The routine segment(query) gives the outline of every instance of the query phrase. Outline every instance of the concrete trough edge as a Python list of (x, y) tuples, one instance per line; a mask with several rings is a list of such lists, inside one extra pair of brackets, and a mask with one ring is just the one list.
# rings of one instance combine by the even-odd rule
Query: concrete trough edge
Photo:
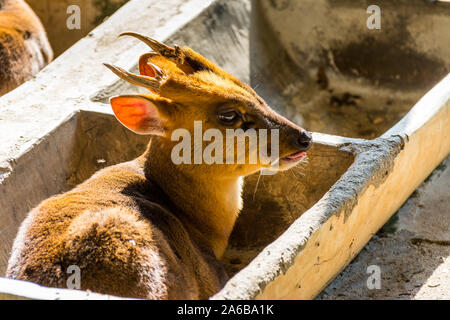
[(13, 280), (4, 278), (0, 278), (0, 300), (120, 300), (125, 299), (113, 296), (99, 294), (87, 291), (66, 289), (46, 288), (30, 282), (17, 280)]

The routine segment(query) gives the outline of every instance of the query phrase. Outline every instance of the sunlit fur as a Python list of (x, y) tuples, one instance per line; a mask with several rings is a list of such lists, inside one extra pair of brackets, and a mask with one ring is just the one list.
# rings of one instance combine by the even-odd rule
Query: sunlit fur
[(0, 96), (15, 88), (29, 79), (49, 63), (53, 57), (53, 52), (47, 39), (45, 31), (41, 23), (38, 18), (29, 6), (22, 0), (0, 0)]
[[(216, 118), (216, 111), (224, 106), (234, 108), (244, 115), (248, 126), (257, 129), (280, 129), (280, 158), (301, 151), (296, 142), (302, 129), (276, 113), (249, 87), (185, 46), (179, 50), (177, 59), (154, 54), (146, 54), (140, 60), (141, 72), (150, 77), (156, 76), (148, 67), (149, 61), (164, 71), (159, 94), (151, 93), (139, 97), (143, 102), (156, 108), (158, 126), (140, 128), (141, 132), (155, 133), (144, 155), (133, 161), (104, 169), (71, 191), (48, 199), (32, 211), (22, 226), (15, 242), (7, 273), (8, 277), (36, 282), (45, 286), (65, 287), (69, 265), (78, 265), (82, 271), (81, 288), (97, 292), (121, 296), (156, 299), (205, 299), (220, 290), (227, 278), (220, 260), (226, 248), (229, 237), (242, 206), (243, 177), (259, 171), (263, 164), (187, 164), (175, 165), (171, 159), (171, 149), (179, 142), (170, 141), (171, 133), (178, 128), (185, 128), (193, 134), (194, 120), (202, 121), (204, 130), (217, 127), (225, 136), (225, 130), (231, 128), (221, 124)], [(111, 99), (113, 108), (121, 108), (120, 101), (127, 101), (128, 96)], [(280, 170), (289, 168), (295, 164), (280, 161)], [(240, 128), (245, 124), (240, 121), (232, 128)]]

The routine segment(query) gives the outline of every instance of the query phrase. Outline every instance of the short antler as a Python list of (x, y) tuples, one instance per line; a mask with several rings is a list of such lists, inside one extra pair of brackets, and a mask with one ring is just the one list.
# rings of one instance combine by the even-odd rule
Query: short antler
[(133, 74), (119, 67), (105, 63), (103, 64), (119, 77), (124, 80), (132, 84), (146, 88), (155, 91), (159, 93), (160, 91), (160, 81), (164, 78), (164, 74), (162, 70), (158, 67), (151, 63), (148, 63), (153, 69), (155, 73), (155, 78), (142, 75)]
[(118, 36), (129, 36), (134, 37), (140, 40), (146, 44), (154, 51), (164, 57), (173, 61), (178, 64), (184, 64), (184, 56), (182, 52), (178, 46), (175, 46), (175, 48), (170, 47), (156, 40), (149, 37), (132, 32), (124, 32)]

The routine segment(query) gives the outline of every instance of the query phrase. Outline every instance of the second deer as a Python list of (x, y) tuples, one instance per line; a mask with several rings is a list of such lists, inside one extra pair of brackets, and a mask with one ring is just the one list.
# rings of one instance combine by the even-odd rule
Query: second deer
[(28, 5), (22, 0), (0, 0), (0, 96), (12, 90), (29, 79), (47, 65), (53, 58), (53, 52), (48, 41), (45, 30), (39, 19)]

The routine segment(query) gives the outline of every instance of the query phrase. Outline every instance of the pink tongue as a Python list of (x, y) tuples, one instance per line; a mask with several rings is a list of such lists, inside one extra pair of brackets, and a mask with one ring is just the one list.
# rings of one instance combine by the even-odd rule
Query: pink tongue
[(295, 154), (285, 157), (287, 158), (290, 159), (298, 159), (303, 157), (306, 156), (306, 152), (300, 152)]

